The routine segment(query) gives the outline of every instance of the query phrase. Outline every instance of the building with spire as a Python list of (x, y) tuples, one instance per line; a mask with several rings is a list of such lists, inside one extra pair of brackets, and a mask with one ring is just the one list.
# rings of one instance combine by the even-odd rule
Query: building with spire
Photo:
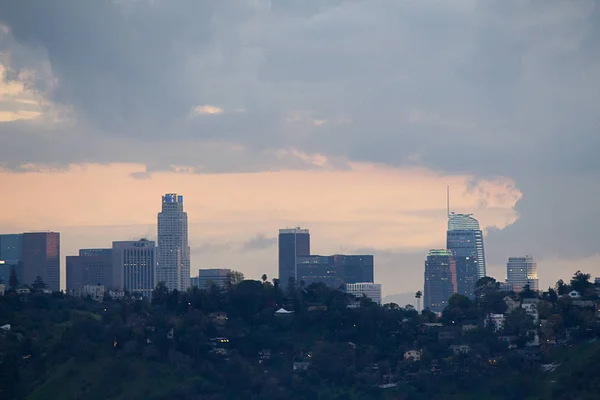
[(188, 242), (188, 219), (183, 207), (183, 196), (175, 193), (162, 195), (162, 210), (158, 215), (158, 245), (156, 275), (156, 283), (163, 281), (169, 290), (186, 291), (190, 286), (190, 248)]

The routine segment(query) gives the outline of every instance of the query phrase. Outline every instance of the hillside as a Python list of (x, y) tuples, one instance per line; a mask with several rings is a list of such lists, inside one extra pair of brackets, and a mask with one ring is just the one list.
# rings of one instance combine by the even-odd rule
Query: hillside
[[(455, 294), (440, 319), (431, 313), (402, 308), (392, 303), (381, 307), (363, 298), (359, 308), (347, 308), (352, 301), (347, 294), (318, 285), (284, 291), (267, 282), (245, 281), (224, 290), (178, 292), (168, 293), (159, 286), (151, 303), (133, 299), (95, 301), (56, 294), (49, 296), (41, 293), (19, 296), (13, 292), (0, 298), (0, 326), (7, 326), (0, 335), (0, 399), (343, 399), (593, 399), (600, 386), (594, 367), (600, 360), (600, 344), (595, 340), (599, 332), (595, 308), (582, 308), (566, 297), (544, 296), (535, 300), (542, 328), (535, 328), (521, 307), (509, 312), (503, 299), (509, 296), (517, 302), (532, 303), (524, 297), (498, 291), (492, 286), (482, 286), (476, 302)], [(506, 325), (496, 331), (485, 321), (490, 309), (506, 313)], [(592, 284), (584, 288), (588, 299), (596, 295)], [(530, 345), (533, 333), (540, 336), (541, 345)], [(288, 314), (275, 313), (282, 308), (295, 312)]]

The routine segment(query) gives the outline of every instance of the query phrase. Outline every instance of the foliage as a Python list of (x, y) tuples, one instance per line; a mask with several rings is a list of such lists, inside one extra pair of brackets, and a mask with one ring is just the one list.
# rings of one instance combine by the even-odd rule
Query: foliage
[[(0, 298), (0, 325), (9, 323), (13, 329), (0, 335), (0, 398), (5, 399), (190, 399), (429, 399), (490, 399), (593, 398), (600, 386), (594, 367), (600, 360), (600, 344), (590, 343), (600, 332), (594, 309), (582, 309), (563, 297), (552, 302), (549, 293), (539, 300), (539, 316), (546, 321), (538, 333), (544, 340), (570, 338), (571, 350), (561, 346), (532, 348), (526, 346), (535, 330), (532, 317), (521, 307), (509, 313), (504, 298), (508, 296), (518, 302), (516, 294), (502, 291), (490, 277), (479, 281), (475, 300), (455, 294), (440, 318), (428, 310), (422, 312), (392, 304), (380, 306), (363, 298), (358, 308), (347, 307), (355, 303), (346, 293), (318, 284), (306, 286), (292, 284), (285, 292), (275, 279), (272, 285), (264, 275), (260, 281), (233, 279), (223, 290), (213, 285), (209, 290), (169, 291), (163, 283), (156, 285), (151, 302), (132, 298), (113, 300), (108, 296), (101, 302), (58, 294), (46, 295), (40, 292), (25, 298), (13, 293)], [(490, 313), (506, 313), (506, 325), (499, 333), (483, 327), (483, 320)], [(565, 365), (552, 374), (540, 372), (540, 365), (555, 361)], [(420, 353), (420, 361), (406, 360), (404, 354), (414, 349)], [(510, 350), (503, 337), (517, 337), (518, 347)], [(576, 273), (573, 288), (588, 282)], [(282, 315), (274, 314), (281, 307), (294, 313)], [(456, 352), (457, 345), (468, 345), (465, 353)], [(582, 288), (592, 296), (594, 284)], [(379, 388), (384, 384), (394, 384), (389, 388)]]

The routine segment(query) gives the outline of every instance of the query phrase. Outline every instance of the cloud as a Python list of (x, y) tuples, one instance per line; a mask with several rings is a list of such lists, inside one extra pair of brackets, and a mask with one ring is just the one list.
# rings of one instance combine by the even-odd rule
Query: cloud
[(242, 244), (242, 249), (245, 251), (262, 250), (270, 248), (277, 244), (277, 237), (268, 237), (262, 233), (258, 233), (258, 234)]
[[(368, 0), (213, 2), (181, 0), (176, 7), (164, 0), (132, 0), (86, 4), (73, 0), (55, 0), (49, 5), (29, 0), (0, 3), (0, 64), (5, 72), (0, 84), (0, 158), (3, 168), (22, 172), (31, 167), (68, 170), (72, 164), (136, 165), (132, 175), (150, 181), (158, 174), (171, 170), (181, 175), (277, 171), (352, 171), (356, 165), (382, 165), (392, 168), (416, 167), (453, 176), (471, 176), (481, 192), (481, 182), (501, 177), (520, 190), (515, 214), (497, 220), (498, 226), (511, 226), (498, 232), (490, 228), (486, 245), (489, 256), (499, 264), (506, 254), (523, 251), (569, 258), (594, 256), (598, 246), (591, 238), (599, 237), (600, 167), (597, 105), (600, 101), (600, 7), (593, 0), (532, 2), (463, 0), (450, 2)], [(515, 202), (515, 191), (507, 190), (502, 194), (474, 195), (480, 203), (468, 207), (492, 209), (497, 202)], [(337, 210), (333, 200), (327, 205), (335, 216)], [(372, 200), (376, 207), (391, 207)]]
[(216, 106), (208, 105), (205, 105), (201, 106), (196, 106), (193, 111), (194, 115), (208, 115), (221, 114), (225, 111), (221, 108)]

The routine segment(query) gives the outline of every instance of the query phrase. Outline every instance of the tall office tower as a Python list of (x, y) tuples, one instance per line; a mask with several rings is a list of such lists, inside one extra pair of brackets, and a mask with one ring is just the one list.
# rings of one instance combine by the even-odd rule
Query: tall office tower
[(155, 276), (156, 256), (156, 249), (155, 242), (143, 238), (137, 241), (121, 241), (113, 242), (112, 253), (112, 268), (113, 276), (112, 285), (115, 290), (140, 294), (146, 298), (151, 298), (152, 292), (156, 284)]
[(363, 283), (346, 283), (345, 288), (347, 293), (351, 294), (360, 299), (364, 295), (369, 298), (376, 303), (381, 304), (381, 284), (377, 284), (369, 282)]
[(14, 268), (18, 281), (22, 283), (23, 277), (23, 269), (22, 234), (2, 234), (0, 237), (0, 280), (7, 284), (9, 281), (11, 270)]
[(112, 249), (79, 249), (79, 256), (66, 256), (66, 288), (68, 292), (87, 285), (102, 285), (107, 290), (113, 289), (112, 253)]
[(507, 283), (511, 284), (515, 292), (519, 292), (523, 290), (526, 285), (529, 285), (530, 289), (535, 291), (539, 291), (539, 283), (537, 271), (537, 263), (533, 256), (527, 255), (524, 257), (509, 257), (507, 265)]
[(457, 271), (458, 293), (462, 294), (471, 298), (474, 296), (474, 291), (475, 285), (478, 279), (486, 276), (485, 253), (484, 254), (483, 234), (479, 226), (479, 222), (469, 214), (461, 214), (449, 213), (447, 237), (447, 249), (452, 250), (455, 258)]
[(190, 286), (190, 248), (188, 242), (188, 222), (187, 213), (183, 211), (183, 196), (173, 193), (162, 196), (162, 210), (158, 215), (158, 262), (156, 272), (156, 276), (157, 282), (164, 282), (169, 290), (186, 291)]
[(278, 269), (280, 285), (286, 288), (292, 278), (295, 282), (299, 282), (297, 274), (297, 260), (299, 256), (310, 256), (310, 235), (308, 229), (302, 229), (298, 227), (293, 229), (280, 229), (278, 241), (279, 261)]
[(454, 259), (453, 252), (449, 250), (438, 250), (434, 249), (429, 251), (425, 264), (424, 283), (424, 306), (434, 312), (442, 312), (448, 303), (448, 299), (457, 291), (457, 276), (456, 263)]
[(29, 285), (33, 284), (38, 276), (41, 277), (47, 288), (53, 291), (60, 291), (60, 234), (56, 232), (37, 232), (35, 233), (24, 233), (22, 240), (23, 262), (23, 279), (20, 283)]

